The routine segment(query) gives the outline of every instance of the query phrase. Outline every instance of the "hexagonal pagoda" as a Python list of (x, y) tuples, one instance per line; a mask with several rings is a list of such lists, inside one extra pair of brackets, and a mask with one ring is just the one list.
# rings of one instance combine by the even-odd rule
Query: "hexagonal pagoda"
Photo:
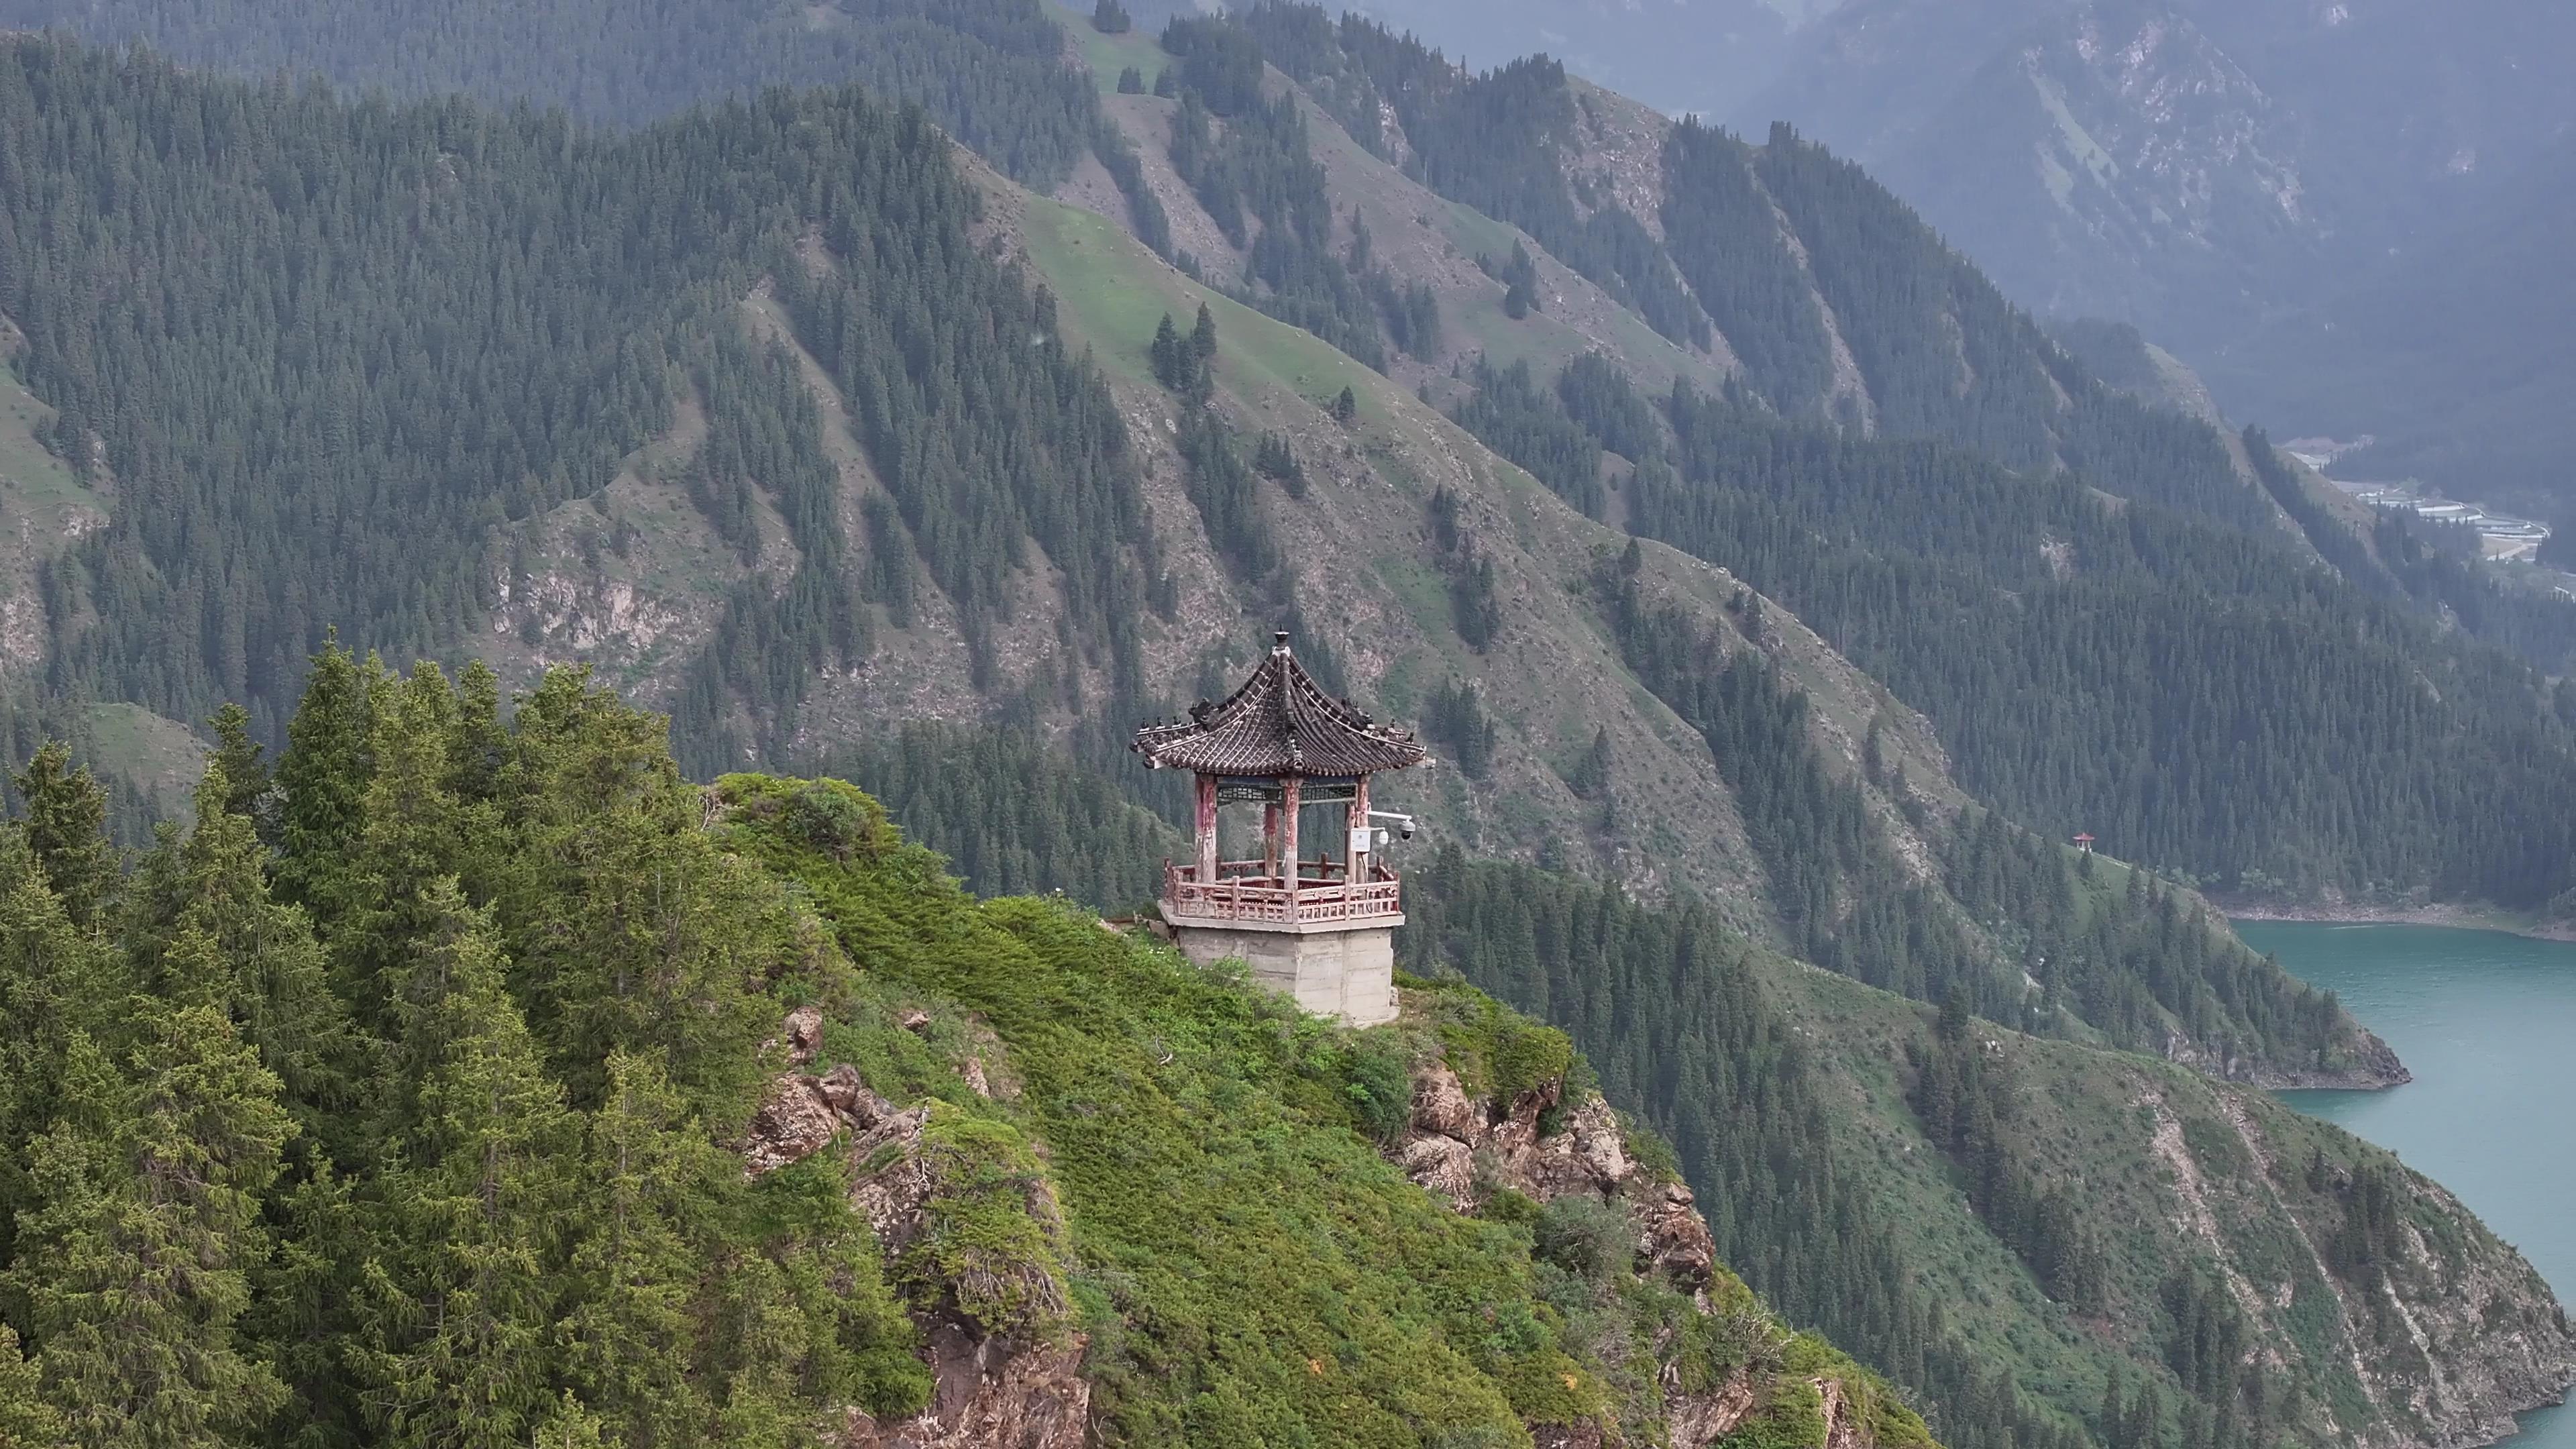
[[(1430, 757), (1409, 732), (1380, 725), (1347, 700), (1331, 698), (1296, 662), (1284, 631), (1254, 673), (1222, 704), (1196, 704), (1186, 721), (1143, 726), (1130, 746), (1154, 769), (1185, 769), (1196, 775), (1195, 860), (1185, 866), (1167, 862), (1160, 911), (1181, 950), (1193, 960), (1244, 959), (1259, 980), (1291, 994), (1304, 1008), (1362, 1026), (1394, 1018), (1392, 930), (1403, 923), (1398, 876), (1378, 862), (1378, 836), (1371, 825), (1370, 776), (1425, 763)], [(1263, 811), (1262, 858), (1222, 860), (1218, 827), (1222, 806), (1258, 803)], [(1307, 860), (1300, 849), (1299, 817), (1317, 805), (1344, 807), (1339, 860), (1326, 842)]]

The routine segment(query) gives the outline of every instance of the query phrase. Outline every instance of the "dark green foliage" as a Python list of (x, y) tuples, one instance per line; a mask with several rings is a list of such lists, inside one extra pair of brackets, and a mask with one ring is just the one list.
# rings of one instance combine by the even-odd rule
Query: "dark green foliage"
[(1661, 458), (1663, 452), (1662, 429), (1654, 410), (1637, 392), (1626, 371), (1599, 352), (1587, 352), (1568, 363), (1556, 379), (1556, 391), (1567, 415), (1597, 439), (1603, 448), (1639, 463)]
[(1103, 34), (1125, 34), (1133, 28), (1133, 21), (1130, 14), (1118, 0), (1098, 0), (1091, 18), (1093, 28)]
[(1082, 766), (1021, 733), (921, 723), (875, 738), (823, 760), (822, 769), (864, 785), (911, 836), (942, 852), (968, 888), (982, 894), (1034, 894), (1056, 890), (1104, 909), (1136, 908), (1160, 892), (1160, 862), (1186, 853), (1186, 840), (1130, 801), (1111, 777)]
[(2030, 1161), (2018, 1137), (2019, 1105), (2012, 1058), (1998, 1043), (1992, 1050), (1957, 1005), (1965, 998), (1954, 992), (1943, 1004), (1938, 1028), (1928, 1041), (1909, 1042), (1908, 1055), (1914, 1078), (1908, 1095), (1930, 1138), (1952, 1156), (1974, 1209), (1996, 1235), (2014, 1248), (2051, 1295), (2081, 1310), (2099, 1311), (2107, 1288), (2105, 1252), (2068, 1184), (2046, 1182)]
[(1427, 506), (1429, 532), (1441, 567), (1448, 577), (1454, 627), (1462, 641), (1481, 654), (1499, 636), (1503, 624), (1496, 569), (1491, 558), (1478, 548), (1473, 535), (1461, 526), (1458, 498), (1444, 485), (1435, 490)]
[(1213, 384), (1209, 356), (1201, 354), (1190, 340), (1183, 338), (1174, 326), (1171, 316), (1165, 313), (1148, 348), (1149, 361), (1157, 381), (1191, 404), (1203, 404), (1212, 392)]
[[(2168, 1021), (2226, 1057), (2260, 1057), (2302, 1068), (2324, 1065), (2344, 1049), (2349, 1025), (2332, 998), (2298, 983), (2135, 874), (2135, 897), (2115, 901), (2080, 896), (2065, 852), (1980, 811), (1962, 819), (1951, 832), (1941, 892), (1914, 882), (1870, 822), (1859, 784), (1828, 773), (1808, 737), (1806, 697), (1783, 684), (1767, 657), (1730, 650), (1672, 609), (1642, 605), (1629, 585), (1613, 584), (1609, 602), (1615, 636), (1636, 675), (1707, 737), (1713, 761), (1732, 789), (1768, 876), (1768, 897), (1798, 955), (1887, 990), (1928, 1002), (1961, 993), (1963, 1007), (2030, 1031), (2054, 1031), (2061, 1012), (2087, 1021), (2120, 1045), (2151, 1049)], [(2006, 964), (1975, 944), (1961, 928), (1954, 901), (2017, 957)]]
[(1606, 493), (1601, 480), (1602, 444), (1570, 416), (1556, 396), (1536, 383), (1525, 360), (1498, 370), (1479, 359), (1471, 375), (1476, 390), (1458, 405), (1451, 417), (1497, 453), (1527, 469), (1552, 491), (1591, 518), (1601, 518), (1606, 507)]
[(1146, 86), (1141, 70), (1133, 65), (1122, 68), (1116, 84), (1117, 92), (1122, 95), (1140, 95), (1145, 93)]
[(1470, 547), (1453, 562), (1451, 588), (1454, 624), (1461, 640), (1480, 653), (1485, 651), (1500, 634), (1502, 625), (1496, 570), (1491, 557)]
[(1256, 473), (1243, 460), (1232, 432), (1215, 414), (1196, 408), (1183, 414), (1177, 445), (1188, 472), (1187, 494), (1199, 512), (1217, 552), (1243, 581), (1263, 586), (1271, 582), (1285, 561), (1261, 504)]
[(1674, 262), (1744, 365), (1751, 384), (1783, 414), (1817, 408), (1832, 380), (1830, 344), (1807, 281), (1753, 172), (1753, 151), (1737, 138), (1687, 117), (1668, 135), (1662, 157), (1666, 193), (1660, 217)]
[(2342, 1206), (2340, 1222), (2327, 1241), (2324, 1251), (2328, 1268), (2339, 1277), (2359, 1288), (2372, 1289), (2400, 1262), (2405, 1246), (2402, 1185), (2397, 1170), (2385, 1163), (2367, 1163), (2329, 1187)]
[[(1171, 258), (1173, 251), (1167, 214), (1146, 181), (1135, 146), (1112, 120), (1103, 115), (1095, 117), (1092, 128), (1092, 149), (1115, 181), (1127, 202), (1130, 224), (1138, 240), (1159, 256)], [(1127, 77), (1122, 75), (1120, 83), (1123, 92)], [(1140, 77), (1138, 91), (1143, 89)]]
[[(1942, 444), (1863, 441), (1676, 392), (1668, 410), (1678, 441), (1679, 475), (1642, 469), (1627, 490), (1631, 527), (1726, 566), (1783, 604), (1939, 726), (1963, 785), (2014, 817), (2057, 833), (2094, 832), (2118, 855), (2245, 893), (2408, 890), (2536, 907), (2570, 883), (2576, 757), (2533, 676), (2500, 654), (2447, 638), (2261, 536), (2231, 532), (2139, 501), (2111, 511), (2076, 476), (2022, 477)], [(2447, 767), (2422, 768), (2436, 739)]]
[(1720, 1255), (1795, 1320), (1816, 1325), (1937, 1405), (1942, 1442), (1958, 1449), (2076, 1449), (2084, 1441), (1981, 1360), (1960, 1329), (1895, 1254), (1892, 1233), (1858, 1180), (1836, 1172), (1832, 1154), (1817, 1149), (1833, 1132), (1822, 1093), (1833, 1089), (1786, 1017), (1763, 998), (1749, 945), (1697, 905), (1662, 911), (1632, 904), (1616, 889), (1500, 863), (1467, 863), (1452, 850), (1406, 876), (1408, 923), (1398, 941), (1400, 965), (1417, 973), (1452, 968), (1514, 1006), (1560, 1023), (1599, 1074), (1606, 1095), (1630, 1104), (1668, 1140), (1706, 1215)]
[(1454, 679), (1434, 690), (1425, 702), (1421, 726), (1424, 736), (1445, 751), (1457, 768), (1470, 779), (1483, 780), (1490, 767), (1496, 739), (1496, 727), (1484, 711), (1476, 691), (1464, 682)]
[(1388, 336), (1398, 350), (1417, 359), (1428, 360), (1438, 357), (1444, 351), (1444, 332), (1436, 294), (1427, 282), (1415, 281), (1398, 288), (1391, 273), (1382, 267), (1368, 270), (1361, 279), (1378, 308)]
[(1305, 471), (1286, 436), (1276, 433), (1265, 433), (1256, 449), (1254, 467), (1261, 475), (1281, 484), (1290, 497), (1301, 500), (1306, 496), (1307, 486)]
[(1354, 389), (1346, 384), (1333, 400), (1329, 410), (1331, 416), (1336, 423), (1347, 426), (1355, 422), (1358, 416), (1358, 401)]
[(120, 886), (117, 855), (105, 837), (106, 796), (86, 767), (72, 768), (68, 748), (51, 740), (36, 753), (23, 772), (10, 777), (25, 809), (24, 829), (27, 847), (74, 927), (93, 928), (102, 924)]
[(2178, 1272), (2166, 1284), (2162, 1300), (2170, 1323), (2165, 1335), (2166, 1360), (2186, 1390), (2211, 1404), (2232, 1405), (2239, 1391), (2248, 1344), (2248, 1332), (2243, 1313), (2223, 1284), (2213, 1283), (2200, 1273)]
[(229, 0), (210, 5), (131, 0), (74, 9), (44, 0), (9, 0), (0, 28), (64, 26), (93, 41), (136, 41), (186, 64), (247, 75), (317, 74), (357, 92), (381, 90), (403, 99), (461, 93), (494, 103), (528, 102), (563, 109), (579, 120), (635, 127), (726, 97), (747, 98), (768, 87), (861, 84), (874, 94), (925, 104), (944, 129), (1021, 180), (1043, 189), (1063, 179), (1088, 144), (1088, 123), (1098, 108), (1087, 79), (1062, 63), (1064, 35), (1039, 0), (842, 0), (825, 12), (788, 0), (764, 0), (712, 10), (677, 0), (552, 0), (464, 9), (430, 0), (290, 0), (282, 5)]
[(1168, 66), (1157, 72), (1152, 92), (1156, 97), (1166, 99), (1176, 98), (1180, 93), (1179, 82), (1175, 71)]
[[(230, 810), (221, 762), (206, 775), (194, 828), (168, 831), (125, 889), (129, 904), (102, 934), (75, 932), (14, 825), (0, 841), (0, 925), (15, 943), (0, 971), (0, 1213), (15, 1225), (0, 1247), (0, 1433), (58, 1412), (71, 1444), (516, 1444), (580, 1418), (616, 1446), (708, 1442), (723, 1424), (796, 1424), (853, 1404), (897, 1414), (925, 1403), (930, 1385), (863, 1220), (847, 1213), (845, 1185), (819, 1178), (821, 1214), (784, 1210), (806, 1169), (749, 1183), (733, 1150), (768, 1071), (761, 1051), (786, 1001), (846, 1002), (854, 975), (791, 894), (704, 835), (705, 800), (673, 768), (659, 724), (565, 674), (552, 677), (500, 728), (475, 674), (461, 697), (431, 668), (398, 681), (337, 651), (322, 658), (279, 777), (287, 835), (277, 874), (306, 883), (312, 915), (273, 902), (253, 821)], [(818, 859), (860, 862), (894, 839), (873, 801), (809, 785), (777, 817)]]
[[(1586, 218), (1565, 178), (1560, 152), (1582, 144), (1575, 130), (1578, 111), (1562, 65), (1544, 56), (1526, 58), (1484, 74), (1470, 74), (1419, 42), (1353, 12), (1334, 25), (1321, 5), (1263, 0), (1235, 18), (1275, 65), (1315, 89), (1318, 99), (1359, 142), (1384, 157), (1394, 152), (1380, 118), (1380, 105), (1391, 105), (1404, 132), (1407, 172), (1433, 190), (1522, 228), (1553, 255), (1643, 315), (1653, 327), (1678, 344), (1706, 347), (1712, 342), (1707, 318), (1691, 299), (1669, 260), (1634, 216), (1595, 197)], [(1534, 272), (1518, 244), (1523, 262), (1505, 269), (1506, 307), (1517, 318), (1540, 305)]]
[(1569, 788), (1581, 799), (1596, 800), (1606, 797), (1613, 775), (1612, 751), (1606, 728), (1597, 729), (1592, 742), (1564, 777)]
[[(319, 93), (250, 88), (31, 40), (0, 55), (0, 105), (14, 174), (50, 178), (0, 199), (20, 245), (0, 277), (0, 304), (28, 333), (24, 376), (78, 427), (100, 431), (122, 506), (53, 573), (47, 599), (58, 630), (93, 609), (98, 621), (53, 647), (58, 688), (129, 697), (183, 719), (235, 695), (270, 738), (326, 618), (402, 649), (427, 650), (485, 627), (491, 530), (593, 491), (670, 418), (672, 363), (690, 366), (721, 405), (718, 450), (695, 475), (719, 522), (739, 518), (752, 465), (795, 534), (803, 564), (784, 596), (736, 604), (712, 675), (691, 683), (692, 752), (727, 709), (777, 701), (813, 663), (857, 648), (859, 587), (832, 554), (830, 476), (816, 465), (809, 406), (773, 358), (696, 340), (735, 334), (751, 277), (810, 227), (834, 267), (768, 266), (799, 335), (854, 404), (854, 423), (927, 568), (982, 631), (1029, 537), (1063, 570), (1075, 637), (1118, 658), (1130, 636), (1125, 605), (1155, 572), (1121, 423), (1092, 370), (1052, 342), (1027, 286), (964, 241), (976, 204), (923, 115), (886, 113), (848, 93), (767, 97), (628, 136), (577, 134), (533, 114), (498, 118), (461, 105), (344, 107)], [(152, 281), (98, 307), (61, 304), (102, 284), (103, 268)], [(273, 188), (262, 178), (314, 156), (311, 185)], [(524, 232), (528, 215), (576, 195), (565, 224)], [(338, 324), (300, 341), (294, 317)]]
[(1263, 60), (1258, 44), (1246, 32), (1220, 17), (1185, 16), (1172, 19), (1160, 36), (1161, 48), (1180, 59), (1180, 85), (1185, 92), (1195, 92), (1216, 115), (1230, 117), (1242, 116), (1262, 105)]
[(1506, 315), (1515, 320), (1524, 319), (1530, 312), (1542, 310), (1538, 295), (1538, 280), (1534, 262), (1524, 245), (1516, 240), (1511, 257), (1498, 265), (1480, 257), (1480, 264), (1506, 286), (1506, 293), (1503, 305)]
[[(1181, 103), (1172, 121), (1171, 163), (1230, 241), (1246, 251), (1246, 289), (1238, 298), (1280, 319), (1308, 330), (1373, 368), (1385, 368), (1378, 306), (1334, 246), (1334, 208), (1325, 190), (1323, 168), (1313, 159), (1304, 120), (1292, 95), (1264, 103), (1256, 93), (1233, 113), (1204, 96), (1185, 67)], [(1195, 34), (1241, 35), (1222, 20), (1175, 21)], [(1211, 114), (1230, 115), (1220, 140), (1210, 119)]]

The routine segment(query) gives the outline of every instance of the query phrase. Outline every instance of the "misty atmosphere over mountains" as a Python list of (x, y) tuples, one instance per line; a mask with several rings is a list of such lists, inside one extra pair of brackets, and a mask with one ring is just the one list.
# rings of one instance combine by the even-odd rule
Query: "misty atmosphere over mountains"
[(2473, 1201), (2313, 1106), (2409, 1089), (2415, 1054), (2359, 1007), (2244, 944), (2231, 921), (2404, 922), (2576, 939), (2576, 433), (2564, 240), (2576, 218), (2576, 20), (2554, 5), (2295, 0), (1373, 0), (1362, 6), (1051, 0), (0, 0), (0, 746), (14, 772), (0, 848), (0, 1445), (165, 1446), (1725, 1446), (1729, 1449), (2442, 1449), (2497, 1441), (2576, 1381), (2576, 1334), (2549, 1279), (2576, 1241), (2507, 1241)]

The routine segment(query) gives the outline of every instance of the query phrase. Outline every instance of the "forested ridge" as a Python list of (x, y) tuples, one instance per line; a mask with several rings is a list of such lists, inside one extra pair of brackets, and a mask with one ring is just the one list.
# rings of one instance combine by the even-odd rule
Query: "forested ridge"
[[(1120, 421), (1089, 363), (1048, 345), (1045, 299), (966, 239), (978, 206), (927, 116), (840, 90), (730, 103), (630, 135), (587, 132), (560, 118), (437, 102), (398, 107), (181, 75), (163, 62), (26, 39), (0, 53), (0, 162), (13, 178), (0, 220), (0, 303), (27, 337), (20, 371), (59, 411), (46, 441), (116, 494), (114, 517), (46, 575), (51, 691), (137, 699), (175, 718), (204, 718), (219, 697), (242, 697), (269, 738), (326, 625), (383, 648), (435, 651), (482, 628), (511, 561), (491, 557), (495, 530), (596, 490), (669, 421), (684, 390), (714, 414), (689, 486), (717, 523), (774, 505), (798, 555), (785, 592), (742, 594), (679, 705), (684, 751), (698, 768), (784, 734), (811, 670), (865, 656), (872, 623), (902, 609), (917, 567), (953, 598), (970, 644), (1006, 609), (1000, 587), (1033, 538), (1064, 575), (1064, 627), (1132, 682), (1133, 608), (1157, 567)], [(761, 278), (773, 279), (798, 334), (857, 407), (856, 429), (900, 516), (862, 568), (811, 404), (791, 367), (740, 341), (736, 304)], [(818, 273), (790, 253), (802, 236), (833, 261)]]
[[(1458, 419), (1580, 506), (1597, 509), (1600, 455), (1613, 441), (1642, 455), (1623, 493), (1629, 527), (1726, 567), (1783, 605), (1936, 723), (1963, 785), (2021, 822), (2098, 836), (2110, 852), (2215, 888), (2254, 896), (2404, 898), (2413, 893), (2539, 910), (2576, 884), (2566, 823), (2576, 795), (2576, 725), (2547, 681), (2507, 653), (2440, 632), (2409, 604), (2492, 622), (2494, 635), (2540, 640), (2549, 625), (2391, 518), (2371, 546), (2304, 502), (2256, 432), (2265, 477), (2327, 548), (2323, 563), (2299, 558), (2276, 532), (2223, 529), (2185, 500), (2144, 490), (2107, 505), (2092, 471), (2018, 472), (1942, 440), (1867, 439), (1678, 386), (1653, 409), (1661, 434), (1640, 430), (1649, 407), (1614, 370), (1570, 364), (1552, 391), (1510, 374), (1487, 376)], [(2097, 462), (2116, 475), (2175, 477), (2159, 463), (2169, 445), (2204, 451), (2180, 418), (2158, 421)]]
[(1055, 902), (975, 900), (854, 786), (748, 775), (688, 784), (650, 717), (566, 670), (505, 710), (489, 671), (394, 673), (335, 649), (318, 658), (274, 770), (228, 710), (189, 824), (120, 871), (96, 783), (48, 748), (15, 780), (27, 815), (0, 835), (0, 1432), (13, 1446), (877, 1445), (947, 1430), (918, 1414), (963, 1365), (969, 1412), (1016, 1443), (1395, 1445), (1530, 1442), (1530, 1433), (1654, 1433), (1668, 1413), (1717, 1411), (1760, 1442), (1808, 1442), (1828, 1427), (1864, 1446), (1929, 1447), (1920, 1418), (1824, 1341), (1783, 1327), (1723, 1267), (1645, 1263), (1631, 1222), (1668, 1204), (1669, 1166), (1619, 1166), (1599, 1186), (1484, 1186), (1460, 1206), (1418, 1188), (1381, 1155), (1409, 1125), (1415, 1073), (1439, 1071), (1500, 1103), (1538, 1091), (1565, 1109), (1535, 1131), (1618, 1130), (1556, 1033), (1457, 987), (1419, 988), (1403, 1023), (1350, 1033)]

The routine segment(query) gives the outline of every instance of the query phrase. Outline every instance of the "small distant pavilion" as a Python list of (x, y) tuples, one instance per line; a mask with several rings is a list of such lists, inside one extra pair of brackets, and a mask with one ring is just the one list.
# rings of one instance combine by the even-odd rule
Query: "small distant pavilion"
[(2072, 837), (2072, 842), (2081, 853), (2088, 854), (2093, 853), (2095, 837), (2088, 833), (2078, 833)]
[[(1196, 780), (1195, 856), (1187, 866), (1167, 862), (1160, 911), (1181, 950), (1196, 962), (1244, 959), (1259, 980), (1290, 993), (1304, 1008), (1362, 1026), (1394, 1018), (1392, 930), (1403, 923), (1398, 876), (1379, 862), (1371, 816), (1370, 776), (1426, 763), (1429, 754), (1410, 732), (1381, 725), (1349, 701), (1329, 696), (1298, 663), (1284, 631), (1251, 676), (1223, 704), (1198, 703), (1185, 721), (1143, 726), (1130, 746), (1151, 768), (1188, 770)], [(1224, 807), (1257, 804), (1262, 808), (1262, 856), (1257, 859), (1222, 860), (1217, 823)], [(1306, 853), (1299, 835), (1299, 815), (1310, 806), (1343, 806), (1344, 829)]]

